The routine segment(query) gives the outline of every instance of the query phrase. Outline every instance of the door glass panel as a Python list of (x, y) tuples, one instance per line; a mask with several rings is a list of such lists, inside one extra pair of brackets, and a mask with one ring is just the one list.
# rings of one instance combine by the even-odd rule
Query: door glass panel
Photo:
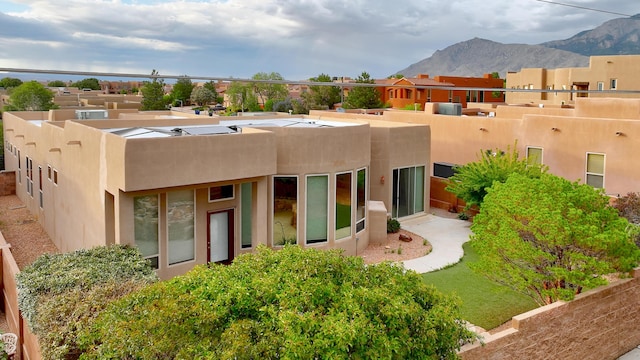
[(362, 169), (357, 172), (357, 201), (356, 208), (357, 206), (356, 215), (356, 232), (362, 231), (365, 227), (366, 205), (366, 169)]
[(210, 262), (219, 262), (228, 260), (229, 248), (229, 216), (228, 212), (222, 212), (220, 213), (209, 214), (209, 232)]
[(414, 204), (413, 213), (421, 212), (424, 211), (425, 184), (425, 166), (416, 167), (415, 174), (415, 187)]

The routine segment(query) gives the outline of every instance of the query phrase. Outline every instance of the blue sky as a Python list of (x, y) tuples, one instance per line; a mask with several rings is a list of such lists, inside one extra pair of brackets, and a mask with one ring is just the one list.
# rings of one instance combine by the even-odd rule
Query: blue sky
[[(302, 80), (321, 74), (355, 77), (365, 70), (377, 78), (386, 77), (455, 43), (478, 37), (505, 43), (533, 44), (566, 38), (621, 16), (551, 4), (537, 0), (216, 0), (209, 1), (92, 0), (0, 0), (0, 67), (57, 70), (134, 73), (149, 74), (154, 69), (165, 75), (179, 75), (246, 78), (258, 72), (279, 72), (285, 79)], [(638, 0), (567, 0), (558, 2), (631, 15), (640, 13)]]

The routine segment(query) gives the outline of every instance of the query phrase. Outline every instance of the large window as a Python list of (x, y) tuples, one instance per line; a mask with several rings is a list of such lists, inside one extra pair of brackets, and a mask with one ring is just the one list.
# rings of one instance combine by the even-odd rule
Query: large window
[(306, 243), (309, 244), (327, 242), (328, 226), (328, 175), (313, 175), (306, 178), (307, 183), (306, 192)]
[(31, 158), (27, 157), (25, 159), (26, 167), (27, 187), (27, 192), (32, 198), (34, 193), (33, 184), (33, 161)]
[(395, 169), (393, 171), (393, 191), (392, 218), (398, 218), (407, 216), (424, 211), (425, 177), (425, 166), (418, 166)]
[(169, 265), (194, 260), (194, 246), (195, 242), (194, 219), (195, 207), (193, 190), (181, 190), (167, 193), (167, 216), (168, 238), (168, 257)]
[(253, 208), (253, 183), (242, 183), (241, 186), (241, 193), (240, 197), (241, 205), (241, 248), (252, 248), (252, 228), (253, 224), (252, 220)]
[(336, 180), (335, 203), (336, 203), (335, 216), (336, 227), (335, 238), (338, 239), (345, 238), (351, 236), (352, 230), (351, 231), (352, 211), (352, 172), (336, 174)]
[(296, 176), (276, 176), (273, 180), (273, 244), (276, 246), (281, 246), (285, 244), (297, 244), (297, 210), (298, 180)]
[(587, 153), (586, 176), (586, 183), (596, 188), (604, 188), (604, 181), (605, 159), (605, 154)]
[(539, 147), (527, 147), (527, 164), (530, 165), (542, 165), (543, 163), (543, 149)]
[(366, 169), (360, 169), (357, 173), (356, 205), (356, 232), (359, 232), (365, 229), (366, 209), (366, 198), (367, 180)]
[(153, 268), (157, 269), (159, 262), (158, 220), (158, 195), (147, 195), (143, 196), (134, 197), (133, 201), (134, 211), (134, 233), (135, 243), (139, 250), (142, 256), (150, 261)]

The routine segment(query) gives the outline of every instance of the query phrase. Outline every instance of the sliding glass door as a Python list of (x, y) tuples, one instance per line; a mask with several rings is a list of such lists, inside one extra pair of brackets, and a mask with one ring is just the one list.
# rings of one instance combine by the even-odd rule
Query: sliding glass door
[(405, 217), (420, 212), (424, 211), (425, 177), (425, 166), (418, 166), (414, 167), (409, 167), (393, 169), (393, 181), (392, 218), (398, 218)]

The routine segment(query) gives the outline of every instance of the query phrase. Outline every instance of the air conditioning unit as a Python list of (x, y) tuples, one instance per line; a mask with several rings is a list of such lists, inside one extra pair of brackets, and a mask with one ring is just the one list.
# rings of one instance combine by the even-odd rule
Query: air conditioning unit
[(448, 115), (461, 116), (462, 114), (462, 105), (459, 103), (439, 103), (438, 106), (438, 110), (439, 114)]
[(109, 118), (108, 117), (108, 113), (107, 110), (76, 110), (76, 119), (81, 120), (105, 119)]

